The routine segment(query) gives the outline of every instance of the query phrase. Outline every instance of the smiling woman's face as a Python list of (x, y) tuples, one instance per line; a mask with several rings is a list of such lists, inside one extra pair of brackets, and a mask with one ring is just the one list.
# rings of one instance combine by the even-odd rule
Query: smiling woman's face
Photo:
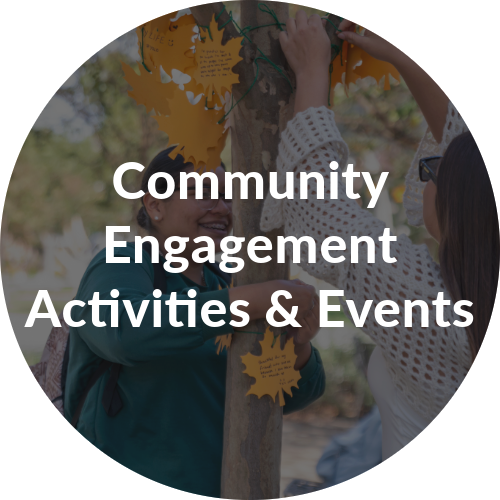
[[(206, 246), (204, 243), (198, 244), (192, 242), (195, 238), (202, 236), (209, 237), (214, 241), (216, 253), (220, 251), (220, 245), (222, 238), (229, 235), (232, 229), (232, 210), (220, 199), (214, 208), (208, 211), (200, 206), (195, 198), (195, 190), (188, 190), (188, 199), (180, 199), (180, 191), (176, 190), (168, 200), (156, 200), (147, 193), (143, 199), (146, 206), (156, 233), (160, 239), (160, 248), (163, 248), (164, 241), (170, 236), (189, 237), (185, 254), (190, 256), (195, 249)], [(218, 178), (218, 187), (219, 193), (225, 193), (225, 170), (220, 166), (214, 171)], [(187, 182), (188, 188), (195, 186), (195, 178), (190, 178)], [(183, 170), (187, 172), (193, 172), (193, 166)], [(205, 179), (204, 184), (210, 187), (210, 180)]]

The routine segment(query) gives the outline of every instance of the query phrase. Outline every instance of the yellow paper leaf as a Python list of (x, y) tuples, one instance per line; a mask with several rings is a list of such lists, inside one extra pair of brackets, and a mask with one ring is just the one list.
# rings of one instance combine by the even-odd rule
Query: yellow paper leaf
[(214, 14), (210, 26), (211, 39), (207, 29), (204, 33), (204, 41), (200, 40), (196, 40), (194, 57), (196, 64), (193, 75), (196, 82), (202, 84), (210, 103), (212, 100), (212, 91), (222, 95), (224, 89), (230, 91), (232, 84), (239, 83), (239, 76), (231, 70), (243, 58), (239, 56), (242, 37), (230, 39), (223, 47), (222, 44), (223, 30), (218, 31), (218, 26)]
[[(232, 334), (226, 334), (228, 335), (223, 335), (215, 337), (215, 342), (216, 346), (218, 343), (217, 351), (217, 355), (221, 354), (220, 353), (224, 348), (225, 346), (226, 350), (228, 350), (231, 344), (232, 338)], [(229, 287), (230, 289), (233, 285), (233, 281), (231, 279), (231, 285), (230, 283)], [(219, 286), (219, 290), (223, 289), (222, 288), (220, 284)]]
[(221, 354), (220, 353), (225, 347), (227, 351), (228, 350), (231, 344), (232, 338), (232, 334), (226, 334), (228, 335), (223, 335), (215, 337), (215, 342), (216, 346), (218, 344), (217, 350), (217, 354)]
[(384, 90), (390, 90), (391, 87), (389, 77), (391, 74), (399, 83), (400, 77), (399, 73), (393, 65), (384, 61), (377, 60), (361, 49), (357, 47), (353, 46), (350, 50), (349, 58), (357, 63), (361, 60), (361, 64), (357, 65), (355, 71), (359, 78), (373, 77), (379, 84), (383, 77), (385, 77), (384, 82)]
[(191, 80), (187, 83), (184, 84), (184, 88), (188, 93), (188, 91), (193, 93), (194, 97), (198, 96), (200, 94), (204, 94), (205, 90), (202, 84), (196, 82), (196, 81), (193, 76), (194, 74), (195, 68), (193, 65), (192, 67), (188, 67), (184, 72), (186, 74), (190, 76)]
[(149, 70), (152, 71), (154, 67), (159, 70), (160, 65), (165, 72), (171, 76), (172, 69), (177, 69), (182, 72), (186, 67), (193, 65), (194, 52), (193, 51), (194, 43), (193, 39), (197, 34), (192, 30), (196, 25), (195, 21), (188, 23), (194, 17), (190, 16), (182, 16), (179, 21), (184, 18), (189, 18), (176, 28), (170, 25), (169, 19), (174, 16), (170, 14), (156, 19), (138, 27), (136, 31), (138, 39), (139, 51), (139, 56)]
[(122, 68), (125, 79), (134, 90), (128, 92), (128, 95), (134, 99), (138, 105), (144, 105), (148, 114), (153, 108), (157, 114), (168, 115), (170, 111), (167, 99), (171, 99), (176, 88), (175, 84), (171, 82), (165, 84), (158, 80), (155, 75), (155, 69), (152, 73), (148, 73), (141, 63), (139, 66), (140, 76), (128, 65), (122, 62)]
[(155, 32), (164, 33), (170, 28), (170, 23), (171, 23), (170, 19), (175, 16), (171, 14), (166, 14), (168, 15), (161, 16), (150, 21), (142, 26), (149, 26), (150, 30)]
[[(170, 25), (169, 30), (173, 31), (179, 27), (187, 25), (195, 25), (196, 21), (193, 15), (191, 14), (185, 14), (180, 17), (175, 21), (170, 21)], [(177, 12), (171, 15), (170, 14), (170, 19), (174, 19), (176, 17), (177, 13)]]
[(209, 160), (209, 148), (220, 148), (219, 141), (223, 135), (224, 125), (216, 123), (223, 117), (224, 110), (210, 110), (205, 108), (205, 100), (201, 99), (197, 104), (193, 105), (189, 102), (185, 92), (176, 88), (173, 99), (168, 101), (171, 111), (170, 116), (154, 116), (161, 130), (167, 133), (169, 137), (169, 145), (178, 145), (169, 155), (173, 158), (180, 153), (187, 162), (192, 156), (195, 167), (201, 162), (206, 164)]
[[(215, 171), (215, 169), (221, 165), (221, 155), (225, 147), (229, 129), (227, 119), (221, 124), (224, 126), (223, 133), (217, 143), (217, 147), (211, 147), (207, 149), (208, 157), (208, 162), (195, 162), (193, 157), (189, 161), (195, 165), (196, 165), (195, 170), (201, 173), (208, 171)], [(214, 104), (220, 107), (226, 112), (222, 107), (223, 105), (219, 99), (220, 96), (216, 95), (213, 105)], [(205, 99), (204, 95), (202, 99)]]
[(224, 130), (224, 125), (216, 123), (224, 116), (224, 110), (205, 110), (205, 99), (201, 99), (196, 105), (191, 105), (185, 93), (177, 88), (174, 93), (174, 97), (169, 103), (171, 111), (170, 116), (154, 116), (161, 130), (167, 133), (169, 138), (169, 146), (177, 144), (170, 154), (170, 158), (175, 158), (177, 154), (181, 154), (187, 162), (191, 156), (195, 159), (194, 165), (197, 166), (199, 162), (207, 163), (209, 155), (208, 149), (217, 147)]
[(208, 159), (206, 164), (199, 164), (197, 169), (204, 171), (215, 171), (216, 168), (220, 166), (221, 162), (221, 155), (223, 150), (225, 146), (228, 133), (228, 130), (225, 130), (219, 140), (215, 148), (208, 148)]
[(172, 76), (172, 70), (176, 69), (184, 73), (187, 67), (193, 65), (193, 54), (192, 47), (195, 45), (193, 39), (197, 34), (192, 30), (197, 24), (189, 24), (178, 27), (176, 30), (170, 30), (166, 33), (162, 44), (158, 51), (152, 56), (153, 62), (157, 67), (161, 66), (168, 75)]
[(273, 346), (274, 335), (268, 327), (265, 333), (264, 338), (261, 342), (262, 354), (258, 356), (249, 353), (242, 357), (242, 361), (246, 367), (244, 372), (257, 380), (251, 387), (247, 394), (255, 394), (260, 398), (266, 394), (270, 395), (274, 402), (278, 393), (280, 406), (284, 406), (285, 402), (284, 398), (283, 391), (292, 396), (291, 387), (298, 387), (297, 381), (301, 379), (300, 372), (295, 370), (294, 367), (297, 357), (294, 351), (294, 345), (292, 337), (287, 341), (283, 350), (281, 350), (280, 343), (280, 339), (277, 339)]
[(343, 83), (346, 94), (348, 96), (349, 87), (351, 83), (356, 83), (360, 78), (373, 77), (379, 83), (385, 75), (384, 90), (390, 90), (389, 73), (398, 81), (400, 81), (400, 76), (395, 67), (386, 62), (375, 59), (363, 50), (345, 41), (342, 45), (342, 54), (336, 57), (332, 63), (331, 88), (335, 88), (338, 83)]
[(170, 15), (166, 15), (155, 19), (141, 26), (137, 27), (136, 32), (138, 38), (139, 56), (150, 71), (154, 68), (153, 56), (159, 52), (160, 48), (165, 42), (165, 33), (169, 32), (170, 20), (169, 21)]

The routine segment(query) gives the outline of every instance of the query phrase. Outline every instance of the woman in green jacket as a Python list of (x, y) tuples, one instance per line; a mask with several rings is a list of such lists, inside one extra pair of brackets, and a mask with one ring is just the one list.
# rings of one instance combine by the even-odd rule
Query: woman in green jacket
[[(298, 306), (297, 319), (303, 327), (294, 331), (297, 359), (295, 367), (300, 371), (299, 389), (292, 389), (293, 397), (285, 396), (284, 412), (289, 413), (303, 408), (318, 398), (324, 391), (325, 378), (320, 356), (310, 343), (318, 328), (318, 306), (313, 287), (292, 281), (277, 280), (254, 285), (228, 288), (226, 281), (206, 265), (193, 262), (191, 255), (197, 246), (192, 240), (200, 236), (209, 236), (214, 242), (216, 251), (220, 251), (221, 240), (230, 233), (232, 226), (231, 201), (224, 198), (224, 168), (218, 167), (216, 171), (222, 196), (217, 200), (195, 198), (193, 178), (188, 180), (188, 199), (181, 199), (177, 189), (168, 200), (155, 199), (147, 190), (149, 178), (157, 172), (168, 172), (177, 183), (181, 172), (190, 172), (194, 168), (179, 155), (173, 161), (166, 150), (155, 157), (142, 177), (143, 205), (138, 214), (138, 223), (161, 242), (172, 236), (190, 237), (183, 256), (189, 260), (189, 267), (182, 273), (166, 273), (166, 294), (160, 297), (162, 306), (161, 327), (153, 327), (153, 307), (148, 305), (140, 327), (133, 328), (122, 301), (129, 299), (136, 317), (143, 300), (154, 301), (154, 273), (150, 255), (143, 251), (142, 263), (136, 263), (134, 245), (114, 249), (114, 255), (131, 258), (128, 264), (107, 263), (104, 249), (93, 259), (83, 277), (76, 298), (87, 303), (97, 291), (101, 300), (111, 300), (111, 290), (119, 291), (119, 327), (111, 327), (110, 306), (100, 306), (100, 320), (107, 324), (103, 327), (94, 326), (90, 306), (73, 308), (73, 321), (85, 320), (85, 326), (70, 328), (70, 353), (65, 395), (65, 417), (71, 421), (90, 377), (103, 359), (122, 365), (116, 386), (123, 406), (113, 418), (107, 414), (101, 402), (110, 371), (102, 376), (88, 393), (77, 424), (78, 431), (104, 453), (130, 469), (162, 484), (196, 494), (219, 497), (222, 455), (227, 353), (223, 349), (218, 355), (214, 337), (234, 332), (230, 320), (240, 321), (240, 316), (231, 317), (230, 304), (239, 299), (250, 303), (245, 309), (252, 320), (262, 318), (271, 305), (271, 295), (278, 290), (288, 290), (292, 296), (284, 307)], [(171, 327), (165, 302), (174, 291), (178, 300), (187, 299), (189, 289), (196, 289), (196, 327), (187, 327), (187, 306), (177, 307), (177, 319), (185, 326)], [(224, 326), (210, 327), (201, 322), (201, 308), (208, 300), (219, 300), (227, 311), (216, 318), (224, 320)], [(166, 181), (159, 179), (156, 185), (158, 193), (166, 191)]]

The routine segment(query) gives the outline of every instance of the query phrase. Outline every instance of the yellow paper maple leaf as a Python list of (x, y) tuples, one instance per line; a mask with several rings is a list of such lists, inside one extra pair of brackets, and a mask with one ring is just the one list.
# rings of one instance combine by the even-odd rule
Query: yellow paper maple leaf
[(153, 19), (147, 23), (141, 26), (148, 26), (151, 30), (151, 31), (163, 33), (167, 31), (170, 27), (171, 22), (169, 18), (175, 17), (171, 14), (167, 14), (154, 19)]
[(331, 87), (333, 90), (338, 83), (343, 84), (346, 95), (348, 95), (349, 88), (351, 83), (355, 83), (360, 79), (368, 77), (373, 77), (379, 85), (384, 76), (384, 90), (389, 90), (391, 87), (389, 77), (390, 74), (399, 82), (401, 77), (395, 67), (389, 63), (375, 59), (362, 49), (346, 42), (342, 43), (342, 53), (332, 61)]
[[(196, 21), (193, 15), (191, 14), (184, 14), (176, 20), (174, 21), (170, 21), (170, 25), (169, 30), (173, 31), (179, 27), (191, 24), (191, 25), (195, 25)], [(171, 19), (175, 19), (177, 12), (169, 16)]]
[(295, 370), (294, 367), (297, 357), (294, 351), (294, 345), (292, 337), (287, 341), (283, 350), (281, 350), (279, 338), (277, 339), (273, 347), (274, 335), (268, 327), (265, 332), (264, 339), (260, 342), (262, 350), (262, 354), (258, 356), (249, 353), (241, 357), (246, 367), (245, 373), (257, 380), (251, 387), (247, 394), (255, 394), (260, 398), (266, 394), (270, 395), (274, 402), (278, 393), (280, 406), (284, 406), (285, 402), (284, 398), (283, 391), (292, 396), (292, 387), (298, 388), (297, 382), (301, 379), (300, 372)]
[(163, 83), (156, 78), (155, 71), (148, 73), (141, 63), (139, 66), (140, 76), (128, 65), (122, 62), (122, 68), (125, 79), (134, 90), (128, 92), (128, 95), (134, 99), (138, 105), (144, 105), (148, 114), (153, 108), (157, 114), (168, 115), (170, 111), (167, 99), (173, 98), (176, 86), (173, 82)]
[(228, 350), (231, 344), (232, 338), (232, 334), (226, 334), (228, 335), (223, 335), (215, 337), (215, 342), (216, 346), (218, 343), (217, 350), (217, 354), (219, 355), (221, 351), (225, 348)]
[(170, 15), (165, 15), (150, 21), (136, 28), (136, 33), (138, 38), (139, 56), (150, 72), (154, 66), (152, 56), (159, 51), (161, 46), (165, 40), (165, 33), (169, 31), (170, 21)]
[(227, 136), (229, 131), (226, 129), (218, 141), (217, 146), (213, 148), (208, 148), (207, 152), (208, 154), (208, 159), (206, 164), (201, 163), (197, 165), (197, 169), (203, 171), (214, 171), (221, 163), (221, 155), (226, 143)]
[(189, 66), (193, 65), (193, 53), (192, 48), (194, 45), (193, 38), (198, 35), (192, 30), (197, 24), (188, 24), (177, 27), (179, 28), (166, 32), (164, 42), (159, 50), (153, 57), (154, 65), (162, 67), (165, 72), (171, 76), (173, 68), (183, 72)]
[[(216, 346), (218, 343), (217, 351), (217, 355), (221, 354), (220, 353), (224, 348), (225, 346), (226, 350), (228, 350), (231, 344), (232, 338), (232, 334), (228, 334), (226, 335), (222, 335), (215, 337), (215, 342)], [(232, 288), (233, 284), (233, 282), (231, 279), (231, 283), (228, 288)], [(219, 290), (222, 290), (222, 287), (219, 283)]]
[(200, 40), (196, 40), (194, 57), (196, 64), (193, 74), (194, 78), (197, 83), (202, 84), (209, 102), (212, 102), (212, 92), (222, 94), (224, 89), (230, 91), (232, 84), (239, 83), (239, 76), (231, 70), (243, 58), (238, 55), (241, 49), (241, 42), (243, 37), (232, 38), (222, 47), (223, 30), (218, 31), (218, 26), (214, 14), (210, 26), (210, 30), (205, 30), (204, 37), (204, 41)]
[(390, 90), (391, 87), (389, 77), (391, 74), (399, 83), (400, 77), (399, 73), (393, 65), (387, 62), (375, 59), (363, 50), (353, 45), (350, 49), (349, 58), (352, 62), (356, 74), (358, 78), (373, 77), (379, 85), (383, 77), (384, 79), (384, 90)]
[(190, 104), (185, 92), (176, 88), (173, 99), (169, 100), (169, 104), (171, 111), (169, 116), (154, 116), (160, 129), (169, 135), (169, 145), (177, 145), (169, 155), (173, 158), (180, 153), (186, 161), (192, 161), (196, 167), (201, 162), (207, 164), (210, 158), (209, 148), (220, 148), (220, 140), (223, 136), (224, 124), (217, 123), (223, 116), (224, 110), (213, 110), (205, 108), (205, 100), (201, 99), (196, 105)]
[(151, 71), (155, 68), (159, 70), (160, 65), (166, 73), (171, 76), (172, 69), (177, 69), (182, 72), (186, 67), (193, 65), (193, 61), (194, 53), (192, 49), (194, 46), (193, 38), (197, 36), (196, 32), (192, 30), (196, 26), (195, 22), (188, 24), (186, 22), (174, 29), (171, 29), (169, 18), (173, 16), (171, 14), (157, 19), (138, 27), (136, 31), (138, 37), (139, 55), (149, 71)]

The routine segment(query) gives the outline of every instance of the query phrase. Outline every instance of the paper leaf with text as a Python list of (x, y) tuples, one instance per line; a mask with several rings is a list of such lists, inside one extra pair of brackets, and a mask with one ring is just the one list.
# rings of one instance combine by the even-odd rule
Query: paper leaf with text
[(201, 27), (204, 31), (203, 38), (194, 16), (187, 11), (165, 15), (136, 28), (139, 50), (138, 73), (131, 67), (123, 63), (124, 79), (133, 87), (129, 94), (139, 105), (144, 105), (148, 113), (152, 113), (161, 130), (167, 134), (169, 146), (177, 145), (170, 156), (182, 155), (185, 161), (193, 163), (196, 170), (215, 170), (221, 163), (220, 157), (226, 143), (228, 126), (227, 115), (232, 84), (240, 81), (232, 68), (242, 59), (239, 55), (242, 37), (230, 39), (223, 47), (222, 42), (224, 29), (219, 30), (214, 16), (209, 27)]
[(262, 350), (261, 355), (257, 356), (249, 353), (241, 358), (247, 369), (243, 372), (256, 379), (256, 381), (251, 387), (247, 394), (255, 394), (260, 398), (264, 395), (270, 395), (275, 400), (277, 394), (279, 397), (280, 406), (284, 406), (285, 403), (283, 391), (292, 396), (291, 388), (294, 387), (298, 388), (297, 382), (301, 379), (300, 372), (294, 369), (297, 356), (294, 351), (294, 343), (292, 337), (287, 341), (282, 351), (279, 338), (275, 339), (273, 332), (268, 327), (264, 335), (264, 339), (260, 342)]
[[(157, 67), (158, 71), (160, 67), (171, 77), (172, 70), (175, 69), (182, 71), (188, 66), (193, 64), (192, 60), (194, 53), (194, 40), (198, 37), (197, 26), (193, 16), (191, 15), (184, 15), (175, 23), (170, 20), (175, 18), (176, 14), (168, 14), (138, 27), (136, 31), (138, 39), (139, 55), (143, 64), (150, 71)], [(182, 24), (178, 24), (182, 20)]]
[(195, 55), (196, 67), (193, 74), (195, 81), (202, 84), (209, 102), (211, 102), (213, 93), (215, 92), (220, 95), (226, 90), (230, 90), (233, 83), (239, 83), (239, 76), (231, 70), (242, 58), (239, 54), (243, 37), (232, 38), (224, 45), (222, 45), (223, 30), (218, 30), (217, 23), (214, 15), (210, 24), (209, 30), (205, 29), (205, 35), (203, 39), (197, 39), (195, 46)]

